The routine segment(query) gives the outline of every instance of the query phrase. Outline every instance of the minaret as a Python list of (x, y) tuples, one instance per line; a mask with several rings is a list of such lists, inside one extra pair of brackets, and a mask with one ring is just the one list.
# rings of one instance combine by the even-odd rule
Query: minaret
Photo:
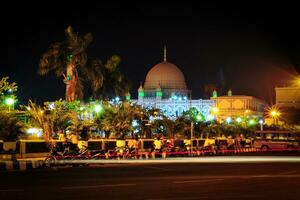
[(215, 89), (212, 94), (212, 98), (217, 98), (218, 96), (217, 91)]
[(159, 84), (156, 89), (156, 100), (159, 101), (162, 99), (163, 94), (161, 89), (160, 84)]
[(131, 96), (130, 92), (127, 92), (125, 96), (127, 101), (130, 101), (131, 100)]
[(144, 97), (144, 90), (141, 82), (139, 89), (138, 90), (138, 101), (143, 101)]
[(230, 88), (227, 93), (229, 95), (227, 96), (232, 96), (232, 90)]
[(162, 61), (167, 62), (167, 52), (166, 45), (164, 45), (164, 60)]

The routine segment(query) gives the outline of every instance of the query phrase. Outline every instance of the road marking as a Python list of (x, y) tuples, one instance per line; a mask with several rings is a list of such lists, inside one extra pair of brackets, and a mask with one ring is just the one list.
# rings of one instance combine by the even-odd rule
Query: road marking
[(23, 189), (0, 189), (0, 192), (22, 192), (25, 190)]
[(206, 196), (201, 197), (197, 196), (198, 197), (176, 197), (160, 198), (155, 198), (145, 199), (148, 200), (187, 200), (202, 199), (207, 199), (210, 197)]
[(253, 198), (266, 197), (264, 195), (260, 195), (252, 194), (254, 195), (250, 194), (246, 194), (242, 195), (230, 196), (224, 196), (224, 198), (235, 198), (242, 199), (249, 198)]
[(82, 186), (72, 186), (62, 187), (59, 189), (65, 190), (80, 189), (91, 189), (96, 188), (111, 187), (121, 187), (134, 186), (137, 184), (107, 184), (103, 185), (98, 185)]
[(193, 180), (199, 180), (218, 179), (230, 179), (249, 178), (300, 178), (300, 174), (259, 174), (255, 175), (256, 174), (252, 175), (215, 175), (209, 176), (205, 175), (187, 176), (171, 176), (155, 178), (152, 178), (150, 177), (146, 179), (153, 179), (168, 180), (172, 180), (177, 181), (178, 179), (180, 180), (184, 180), (188, 179)]
[(293, 171), (289, 171), (278, 173), (280, 175), (293, 174), (297, 173), (297, 171), (295, 170)]
[(215, 179), (205, 180), (201, 179), (203, 180), (193, 180), (179, 181), (174, 181), (171, 183), (177, 184), (192, 183), (197, 183), (200, 182), (198, 183), (205, 182), (210, 182), (221, 181), (225, 179)]

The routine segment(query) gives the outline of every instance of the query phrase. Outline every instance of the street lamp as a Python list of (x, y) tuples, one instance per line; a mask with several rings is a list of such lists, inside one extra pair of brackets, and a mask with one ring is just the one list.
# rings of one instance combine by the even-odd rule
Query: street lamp
[(250, 119), (249, 122), (250, 127), (251, 126), (255, 124), (255, 120), (254, 119)]
[(212, 115), (215, 116), (215, 117), (217, 121), (217, 116), (219, 113), (219, 108), (217, 107), (212, 107), (211, 110)]
[(15, 101), (14, 98), (9, 97), (5, 99), (5, 104), (8, 105), (9, 111), (9, 113), (11, 108), (10, 108), (12, 105), (14, 110), (14, 105)]
[(242, 122), (242, 118), (241, 117), (237, 117), (239, 118), (236, 118), (236, 122), (241, 123)]
[(232, 120), (232, 118), (231, 117), (227, 117), (226, 120), (227, 123), (230, 124)]
[(300, 77), (298, 77), (294, 79), (292, 84), (294, 85), (292, 86), (299, 87), (300, 87)]
[(97, 103), (94, 107), (94, 111), (97, 113), (101, 112), (103, 109), (102, 105), (98, 104)]
[(274, 108), (272, 108), (269, 112), (269, 114), (273, 119), (275, 125), (277, 125), (278, 121), (278, 119), (281, 114), (278, 109)]

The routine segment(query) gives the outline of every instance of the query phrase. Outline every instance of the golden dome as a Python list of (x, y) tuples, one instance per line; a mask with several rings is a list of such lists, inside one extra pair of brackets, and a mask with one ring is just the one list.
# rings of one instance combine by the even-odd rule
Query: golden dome
[(147, 90), (151, 90), (155, 89), (159, 87), (162, 89), (186, 90), (187, 90), (187, 88), (184, 76), (180, 69), (175, 65), (166, 61), (164, 61), (154, 66), (148, 73), (145, 80), (144, 89)]

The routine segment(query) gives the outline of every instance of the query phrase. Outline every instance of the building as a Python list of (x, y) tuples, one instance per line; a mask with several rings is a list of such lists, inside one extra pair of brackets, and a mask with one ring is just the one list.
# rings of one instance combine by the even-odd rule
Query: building
[(295, 108), (300, 109), (300, 87), (276, 87), (275, 90), (276, 105), (277, 105), (281, 108)]
[(218, 111), (217, 116), (219, 120), (225, 120), (230, 117), (233, 118), (250, 116), (256, 118), (262, 118), (264, 113), (264, 109), (267, 107), (267, 103), (264, 101), (252, 96), (238, 95), (232, 95), (232, 93), (230, 89), (227, 96), (220, 96), (214, 95), (211, 99), (211, 100), (215, 100), (215, 104), (218, 109)]
[[(132, 101), (144, 107), (153, 107), (158, 108), (163, 111), (166, 116), (173, 118), (182, 115), (183, 112), (193, 107), (199, 111), (204, 115), (206, 120), (210, 120), (217, 117), (222, 120), (228, 117), (240, 117), (248, 115), (257, 118), (262, 118), (264, 110), (267, 105), (264, 101), (251, 96), (233, 95), (231, 91), (228, 92), (228, 96), (218, 96), (216, 91), (214, 91), (210, 99), (191, 99), (191, 92), (186, 85), (185, 78), (181, 70), (175, 65), (167, 61), (166, 47), (164, 49), (164, 60), (150, 69), (146, 76), (145, 82), (138, 87), (138, 99)], [(218, 109), (218, 113), (213, 113), (213, 108)]]
[(167, 61), (167, 55), (166, 48), (164, 48), (164, 57), (163, 62), (160, 63), (151, 68), (146, 77), (144, 84), (141, 84), (138, 90), (138, 99), (132, 101), (144, 107), (155, 107), (161, 109), (164, 113), (166, 115), (171, 118), (174, 118), (181, 115), (185, 111), (190, 109), (188, 108), (194, 107), (206, 116), (210, 114), (211, 107), (215, 105), (215, 100), (191, 99), (191, 93), (186, 84), (184, 75), (180, 69), (175, 65)]

